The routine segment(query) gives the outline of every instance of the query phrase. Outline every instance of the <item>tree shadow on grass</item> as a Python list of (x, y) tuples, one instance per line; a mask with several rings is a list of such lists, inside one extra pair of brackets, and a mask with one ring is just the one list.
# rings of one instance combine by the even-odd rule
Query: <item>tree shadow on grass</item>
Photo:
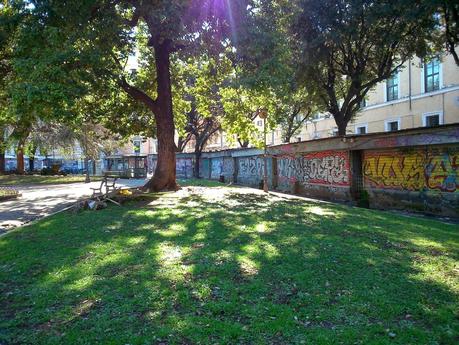
[[(446, 277), (431, 272), (432, 266), (446, 273), (457, 263), (457, 234), (452, 227), (441, 227), (441, 223), (424, 221), (404, 222), (393, 215), (329, 204), (276, 199), (259, 194), (245, 194), (234, 190), (218, 202), (205, 196), (193, 193), (178, 200), (138, 208), (134, 205), (78, 215), (62, 214), (8, 236), (1, 241), (0, 276), (0, 343), (112, 343), (116, 344), (173, 343), (264, 343), (288, 344), (305, 342), (317, 344), (360, 343), (453, 343), (458, 323), (454, 316), (457, 294)], [(430, 249), (442, 246), (441, 254), (433, 257)], [(418, 239), (413, 242), (409, 240), (414, 233)]]

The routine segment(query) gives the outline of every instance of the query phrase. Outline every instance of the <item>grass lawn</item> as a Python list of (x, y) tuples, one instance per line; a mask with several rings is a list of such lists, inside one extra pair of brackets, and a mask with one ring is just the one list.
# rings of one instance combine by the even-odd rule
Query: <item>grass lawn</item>
[(95, 212), (88, 211), (78, 214), (62, 213), (1, 237), (0, 244), (0, 344), (328, 344), (459, 344), (459, 226), (426, 219), (405, 217), (383, 212), (274, 196), (265, 196), (260, 191), (222, 186), (200, 187), (195, 184), (176, 193), (166, 193), (120, 207), (114, 206)]
[[(29, 175), (0, 175), (0, 185), (31, 185), (38, 184), (36, 185), (55, 184), (61, 184), (81, 182), (85, 182), (85, 176), (81, 175), (54, 176)], [(97, 181), (101, 179), (100, 177), (95, 177), (91, 176), (91, 181)]]

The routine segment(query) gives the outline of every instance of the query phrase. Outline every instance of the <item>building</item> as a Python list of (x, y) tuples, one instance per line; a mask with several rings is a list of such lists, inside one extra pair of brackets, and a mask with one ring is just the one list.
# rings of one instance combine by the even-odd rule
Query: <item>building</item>
[[(420, 127), (426, 127), (459, 122), (459, 69), (451, 56), (447, 55), (441, 58), (437, 58), (427, 62), (417, 58), (410, 60), (391, 78), (379, 84), (368, 94), (361, 110), (348, 126), (347, 134), (360, 134), (380, 132), (387, 132)], [(330, 137), (337, 134), (337, 128), (333, 118), (325, 116), (318, 116), (304, 127), (300, 134), (301, 140)]]

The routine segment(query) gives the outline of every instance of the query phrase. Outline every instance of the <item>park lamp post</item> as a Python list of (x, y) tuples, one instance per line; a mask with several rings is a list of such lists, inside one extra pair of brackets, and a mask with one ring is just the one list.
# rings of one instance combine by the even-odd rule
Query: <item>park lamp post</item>
[(264, 166), (263, 187), (263, 191), (267, 193), (268, 191), (268, 187), (267, 166), (267, 147), (266, 140), (267, 132), (266, 121), (268, 114), (268, 112), (266, 108), (262, 108), (258, 109), (257, 114), (259, 118), (263, 119), (264, 142)]

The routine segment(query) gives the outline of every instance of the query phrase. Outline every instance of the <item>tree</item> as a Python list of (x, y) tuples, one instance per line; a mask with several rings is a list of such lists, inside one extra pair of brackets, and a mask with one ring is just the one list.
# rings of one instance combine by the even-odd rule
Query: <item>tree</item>
[(457, 1), (449, 0), (427, 0), (426, 3), (431, 7), (427, 12), (427, 16), (434, 17), (437, 25), (433, 35), (432, 36), (434, 45), (437, 52), (445, 50), (451, 54), (457, 66), (459, 66), (459, 56), (457, 51), (457, 47), (459, 44), (459, 4)]
[(9, 108), (10, 106), (9, 93), (7, 88), (13, 77), (13, 73), (12, 62), (14, 50), (14, 40), (15, 34), (22, 19), (22, 6), (18, 3), (11, 1), (4, 1), (0, 3), (0, 173), (5, 173), (5, 152), (9, 144), (8, 137), (10, 133), (13, 118)]
[(89, 161), (93, 161), (93, 174), (95, 174), (95, 163), (100, 156), (101, 152), (108, 154), (113, 153), (115, 149), (120, 147), (120, 140), (112, 133), (102, 125), (86, 121), (82, 127), (77, 128), (73, 128), (72, 132), (76, 140), (79, 144), (82, 150), (84, 158), (86, 174), (85, 182), (90, 183), (89, 165)]
[(299, 0), (296, 18), (290, 29), (298, 48), (299, 75), (305, 86), (316, 90), (321, 104), (334, 118), (338, 128), (338, 135), (346, 135), (346, 126), (359, 110), (362, 99), (378, 83), (388, 78), (414, 54), (423, 55), (428, 51), (427, 41), (433, 22), (424, 16), (425, 7), (422, 1), (407, 2), (402, 0), (394, 1), (347, 0)]
[(294, 135), (298, 134), (306, 122), (311, 116), (317, 112), (317, 108), (311, 100), (311, 97), (303, 89), (291, 94), (287, 97), (281, 99), (275, 103), (275, 110), (276, 123), (280, 126), (282, 133), (282, 141), (285, 143), (289, 143)]
[[(228, 86), (222, 88), (221, 93), (223, 107), (225, 114), (222, 121), (222, 128), (228, 135), (228, 142), (237, 141), (241, 147), (248, 147), (249, 143), (260, 146), (262, 141), (260, 140), (261, 134), (253, 122), (257, 116), (257, 110), (270, 104), (268, 99), (262, 94), (240, 84), (240, 81), (237, 79)], [(272, 114), (272, 110), (267, 112)]]
[[(81, 2), (59, 2), (47, 0), (35, 0), (32, 11), (37, 19), (32, 31), (43, 34), (47, 39), (38, 57), (43, 63), (32, 69), (35, 75), (41, 73), (40, 78), (35, 78), (33, 85), (38, 85), (41, 79), (46, 83), (58, 73), (49, 73), (49, 70), (62, 72), (62, 76), (75, 79), (73, 84), (66, 79), (65, 83), (79, 88), (77, 95), (87, 92), (86, 86), (94, 80), (105, 80), (105, 85), (113, 82), (133, 99), (146, 107), (154, 119), (158, 144), (158, 162), (154, 176), (144, 187), (150, 190), (176, 189), (175, 174), (175, 148), (174, 137), (175, 131), (171, 77), (171, 62), (174, 56), (180, 54), (191, 54), (203, 44), (217, 51), (227, 38), (231, 38), (230, 23), (237, 25), (238, 17), (247, 9), (246, 0), (231, 1), (215, 0), (162, 0), (156, 1), (126, 0), (112, 1), (96, 0)], [(141, 87), (134, 72), (130, 74), (125, 69), (127, 57), (137, 50), (143, 52), (141, 59), (148, 64), (141, 67), (136, 75), (148, 75), (149, 82), (146, 88)], [(64, 93), (64, 102), (60, 101), (53, 103), (72, 103), (72, 98), (67, 89), (60, 93), (53, 91), (53, 96), (59, 97)], [(49, 62), (55, 58), (54, 66)]]
[[(250, 104), (249, 109), (245, 109), (245, 119), (239, 116), (231, 119), (231, 127), (238, 126), (236, 132), (241, 132), (247, 137), (242, 140), (238, 135), (238, 140), (241, 146), (245, 147), (248, 145), (247, 134), (243, 129), (254, 131), (253, 127), (247, 125), (255, 120), (258, 108), (266, 108), (268, 112), (268, 124), (270, 128), (280, 127), (282, 132), (282, 138), (284, 142), (289, 142), (292, 136), (299, 132), (306, 121), (313, 113), (319, 110), (313, 90), (297, 82), (295, 75), (297, 68), (297, 57), (294, 53), (294, 48), (288, 30), (295, 7), (289, 2), (280, 0), (276, 1), (264, 1), (252, 2), (245, 28), (240, 29), (240, 37), (234, 59), (237, 70), (235, 83), (242, 92), (232, 92), (231, 98), (235, 103), (240, 93), (243, 99), (240, 109)], [(245, 91), (251, 95), (242, 96)]]
[(155, 115), (158, 143), (158, 160), (154, 177), (146, 186), (149, 190), (175, 189), (175, 145), (174, 138), (175, 130), (173, 116), (173, 108), (171, 76), (171, 54), (186, 49), (190, 49), (190, 45), (199, 39), (210, 45), (219, 46), (225, 36), (229, 35), (228, 24), (236, 17), (234, 10), (245, 1), (233, 1), (231, 6), (226, 2), (218, 0), (196, 0), (192, 1), (160, 1), (148, 4), (131, 0), (133, 14), (131, 23), (136, 25), (141, 19), (146, 25), (148, 36), (147, 46), (153, 49), (156, 72), (156, 98), (153, 98), (122, 80), (120, 84), (123, 89), (134, 98), (145, 104)]
[(19, 174), (24, 174), (25, 172), (24, 160), (24, 156), (26, 148), (26, 143), (31, 131), (32, 121), (29, 119), (22, 119), (14, 124), (14, 129), (11, 135), (11, 139), (16, 145), (16, 155), (17, 165), (16, 172)]

